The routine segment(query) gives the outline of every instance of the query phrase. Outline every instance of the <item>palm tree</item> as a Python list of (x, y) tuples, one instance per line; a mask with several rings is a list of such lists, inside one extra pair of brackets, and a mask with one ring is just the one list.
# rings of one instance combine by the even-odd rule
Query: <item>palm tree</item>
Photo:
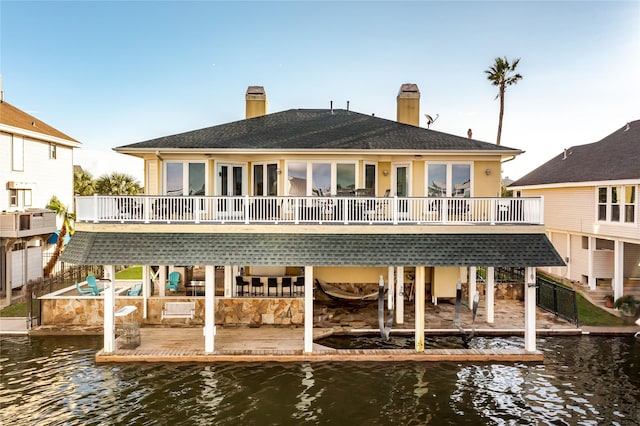
[(132, 176), (124, 173), (114, 172), (110, 175), (105, 174), (99, 177), (96, 182), (96, 193), (103, 195), (135, 195), (139, 193), (141, 189), (141, 187), (137, 180)]
[(504, 108), (504, 100), (506, 88), (507, 86), (514, 85), (524, 77), (518, 73), (514, 73), (520, 59), (516, 58), (511, 64), (505, 55), (503, 58), (499, 57), (495, 58), (495, 62), (489, 69), (485, 70), (488, 80), (491, 81), (494, 86), (498, 86), (499, 90), (498, 95), (496, 95), (496, 99), (500, 99), (499, 121), (496, 144), (500, 146)]
[(51, 274), (62, 252), (65, 237), (68, 231), (70, 235), (73, 234), (73, 227), (72, 223), (75, 219), (75, 214), (68, 211), (67, 207), (63, 205), (61, 201), (55, 196), (53, 196), (47, 205), (47, 209), (54, 211), (57, 215), (62, 218), (62, 225), (60, 229), (54, 252), (44, 269), (44, 276), (47, 277)]
[(87, 196), (95, 194), (95, 182), (92, 175), (84, 170), (78, 166), (74, 166), (74, 194), (82, 196)]

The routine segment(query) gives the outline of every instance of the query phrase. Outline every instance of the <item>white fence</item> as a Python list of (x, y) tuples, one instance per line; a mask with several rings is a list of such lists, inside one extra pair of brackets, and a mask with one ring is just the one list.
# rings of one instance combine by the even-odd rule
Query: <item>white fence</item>
[(493, 224), (543, 224), (543, 199), (539, 197), (531, 198), (464, 198), (394, 197), (310, 197), (222, 196), (179, 197), (165, 196), (96, 196), (76, 197), (76, 222), (162, 223), (276, 223), (387, 224), (470, 223)]

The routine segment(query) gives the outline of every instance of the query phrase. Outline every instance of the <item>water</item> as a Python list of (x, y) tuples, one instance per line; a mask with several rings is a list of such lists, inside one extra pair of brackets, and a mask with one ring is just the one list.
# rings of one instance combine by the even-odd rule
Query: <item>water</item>
[(14, 337), (0, 339), (0, 425), (110, 425), (114, 424), (225, 425), (369, 424), (374, 425), (479, 425), (483, 424), (512, 425), (635, 425), (640, 424), (640, 340), (632, 337), (555, 337), (539, 339), (538, 344), (545, 354), (545, 361), (539, 364), (395, 363), (198, 364), (94, 364), (94, 353), (103, 344), (100, 337)]

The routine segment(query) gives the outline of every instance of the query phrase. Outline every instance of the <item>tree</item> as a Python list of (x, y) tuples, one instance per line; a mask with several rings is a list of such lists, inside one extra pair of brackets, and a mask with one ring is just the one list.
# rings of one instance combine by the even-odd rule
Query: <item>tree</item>
[(62, 218), (62, 225), (59, 232), (54, 252), (44, 269), (44, 276), (47, 277), (51, 274), (62, 252), (65, 237), (67, 233), (73, 234), (73, 225), (72, 223), (75, 219), (75, 215), (68, 210), (56, 196), (53, 196), (47, 205), (47, 209), (54, 211), (57, 215), (57, 216)]
[(132, 176), (124, 173), (114, 172), (110, 175), (103, 175), (98, 178), (96, 182), (96, 193), (103, 195), (135, 195), (139, 193), (141, 189), (141, 187), (137, 180)]
[(500, 99), (499, 121), (496, 144), (500, 146), (504, 109), (504, 100), (506, 88), (508, 86), (514, 85), (524, 77), (515, 71), (520, 59), (516, 58), (511, 64), (506, 56), (504, 57), (496, 57), (493, 65), (485, 71), (488, 80), (491, 81), (494, 86), (498, 86), (498, 93), (495, 99)]
[(82, 196), (89, 196), (95, 194), (95, 182), (92, 175), (88, 172), (84, 171), (81, 167), (77, 166), (74, 169), (74, 194)]

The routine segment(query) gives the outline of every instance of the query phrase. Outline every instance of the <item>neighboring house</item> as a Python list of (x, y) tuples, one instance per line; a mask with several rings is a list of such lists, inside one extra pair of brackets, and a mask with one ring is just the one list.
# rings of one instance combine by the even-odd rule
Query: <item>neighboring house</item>
[[(205, 351), (212, 351), (215, 332), (212, 309), (218, 324), (235, 321), (247, 324), (305, 324), (305, 351), (312, 351), (313, 291), (314, 280), (377, 289), (381, 275), (396, 298), (396, 323), (403, 323), (404, 296), (415, 292), (416, 311), (422, 310), (427, 296), (436, 304), (439, 298), (455, 298), (458, 280), (468, 285), (470, 298), (475, 294), (475, 267), (527, 266), (529, 284), (535, 280), (535, 267), (564, 265), (544, 234), (541, 199), (501, 199), (501, 162), (521, 154), (520, 150), (417, 127), (420, 114), (420, 92), (415, 84), (403, 84), (397, 99), (398, 122), (342, 109), (293, 109), (268, 115), (265, 89), (252, 85), (246, 92), (247, 119), (115, 148), (117, 152), (144, 158), (146, 196), (77, 197), (76, 231), (62, 259), (75, 264), (104, 265), (139, 264), (144, 265), (143, 314), (146, 322), (160, 321), (155, 293), (151, 293), (148, 279), (157, 269), (160, 286), (157, 298), (167, 296), (164, 284), (169, 271), (180, 271), (183, 282), (188, 282), (183, 266), (198, 265), (206, 267), (204, 312), (195, 313), (205, 330)], [(270, 289), (268, 278), (276, 278), (280, 304), (246, 303), (252, 279), (263, 280), (265, 297)], [(525, 286), (527, 351), (535, 347), (535, 286)], [(304, 297), (278, 289), (281, 277), (300, 276), (304, 284)], [(214, 303), (213, 281), (215, 267), (224, 268), (224, 295)], [(488, 279), (487, 318), (493, 322), (493, 281)], [(424, 323), (416, 323), (416, 346), (424, 339)], [(110, 315), (116, 299), (105, 296), (105, 315)], [(105, 352), (113, 351), (113, 340), (105, 330)], [(275, 312), (255, 311), (263, 306), (277, 307)], [(300, 305), (305, 317), (296, 316)], [(114, 324), (106, 316), (105, 325)]]
[(43, 253), (46, 249), (46, 242), (58, 228), (56, 214), (46, 209), (46, 205), (54, 194), (66, 205), (73, 209), (73, 149), (80, 146), (79, 142), (29, 114), (0, 99), (0, 295), (10, 301), (12, 289), (19, 287), (28, 281), (42, 277), (43, 273)]
[(524, 196), (544, 196), (545, 220), (548, 236), (561, 256), (565, 259), (567, 266), (550, 268), (551, 273), (588, 285), (590, 290), (605, 288), (617, 298), (630, 292), (640, 297), (640, 220), (638, 195), (640, 182), (640, 120), (626, 124), (610, 135), (595, 143), (571, 147), (512, 184), (509, 188)]

